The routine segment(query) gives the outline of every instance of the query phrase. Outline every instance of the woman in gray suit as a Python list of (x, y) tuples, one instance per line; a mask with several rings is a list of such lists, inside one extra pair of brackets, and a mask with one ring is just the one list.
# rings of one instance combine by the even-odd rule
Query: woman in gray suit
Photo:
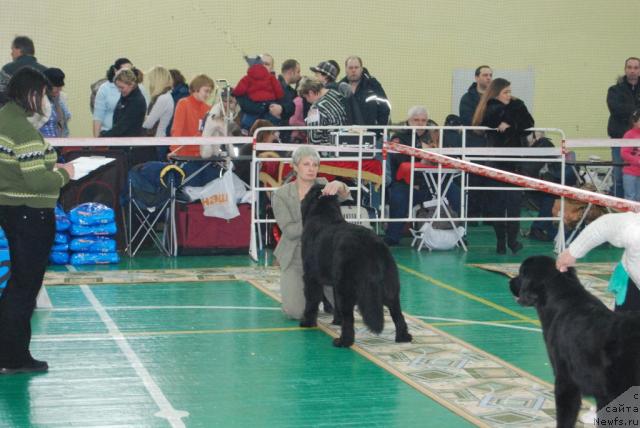
[(326, 179), (317, 177), (319, 166), (320, 158), (315, 149), (309, 146), (302, 146), (294, 151), (292, 158), (292, 165), (296, 175), (296, 180), (283, 186), (274, 193), (272, 204), (275, 217), (282, 234), (274, 253), (280, 265), (281, 273), (281, 295), (283, 312), (289, 317), (295, 319), (301, 319), (305, 305), (305, 300), (303, 288), (303, 269), (301, 253), (302, 218), (300, 205), (302, 200), (313, 185), (317, 183), (325, 184), (323, 195), (338, 195), (341, 200), (349, 199), (350, 195), (348, 187), (340, 181), (327, 182)]

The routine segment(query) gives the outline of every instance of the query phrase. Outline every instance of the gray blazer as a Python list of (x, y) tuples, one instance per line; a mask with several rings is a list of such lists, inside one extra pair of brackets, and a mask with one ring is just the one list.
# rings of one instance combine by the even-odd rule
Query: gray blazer
[[(294, 259), (301, 260), (301, 243), (302, 227), (301, 202), (298, 195), (298, 191), (296, 181), (284, 185), (275, 192), (272, 201), (272, 206), (277, 223), (282, 232), (280, 240), (277, 245), (274, 254), (278, 260), (282, 269), (287, 269)], [(316, 179), (316, 183), (323, 184), (327, 184), (327, 180), (321, 177)]]

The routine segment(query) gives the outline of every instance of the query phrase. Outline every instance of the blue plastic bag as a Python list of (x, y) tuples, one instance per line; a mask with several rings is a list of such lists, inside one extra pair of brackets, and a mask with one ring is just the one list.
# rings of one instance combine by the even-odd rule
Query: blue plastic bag
[(115, 235), (117, 231), (116, 224), (113, 222), (111, 223), (94, 225), (88, 226), (76, 224), (72, 223), (70, 231), (72, 236), (85, 236), (92, 235), (96, 236)]
[(54, 244), (67, 244), (69, 241), (69, 237), (67, 233), (60, 232), (56, 232), (54, 238)]
[(70, 249), (75, 252), (116, 252), (116, 243), (114, 239), (100, 236), (87, 236), (85, 237), (80, 237), (72, 239), (69, 246)]
[(78, 253), (72, 253), (70, 261), (72, 265), (83, 265), (102, 264), (119, 263), (119, 257), (117, 253), (96, 253), (80, 252)]
[(56, 231), (60, 232), (70, 229), (71, 223), (66, 213), (57, 205), (55, 209), (56, 227)]
[(103, 204), (91, 202), (87, 202), (79, 205), (72, 209), (69, 213), (69, 218), (72, 224), (86, 226), (113, 223), (115, 220), (115, 214), (113, 209)]
[(5, 238), (0, 238), (0, 248), (8, 248), (8, 240)]
[(10, 257), (8, 249), (0, 249), (0, 291), (5, 287), (8, 280), (10, 276)]
[(69, 253), (65, 251), (52, 251), (49, 256), (49, 260), (51, 264), (59, 265), (63, 265), (68, 264), (69, 260)]
[(68, 252), (69, 250), (69, 244), (65, 243), (55, 243), (52, 247), (51, 251), (54, 252)]

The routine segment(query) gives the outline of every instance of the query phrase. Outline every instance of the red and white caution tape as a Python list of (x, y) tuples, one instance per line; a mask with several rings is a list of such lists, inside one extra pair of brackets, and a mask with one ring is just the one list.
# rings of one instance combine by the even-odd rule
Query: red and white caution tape
[(640, 212), (640, 203), (594, 192), (537, 179), (466, 161), (446, 156), (429, 151), (413, 148), (394, 142), (386, 142), (385, 147), (396, 152), (438, 163), (444, 167), (457, 169), (517, 186), (538, 190), (555, 195), (593, 204), (612, 208), (621, 211)]

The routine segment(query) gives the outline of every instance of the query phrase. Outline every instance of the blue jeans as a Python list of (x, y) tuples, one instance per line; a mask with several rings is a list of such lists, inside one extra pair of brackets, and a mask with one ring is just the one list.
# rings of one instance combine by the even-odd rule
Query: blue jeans
[(624, 199), (636, 201), (640, 201), (640, 176), (636, 176), (627, 174), (623, 174), (624, 195)]
[[(623, 177), (622, 166), (613, 166), (613, 183), (614, 187), (611, 191), (612, 195), (620, 198), (624, 197)], [(622, 164), (623, 160), (621, 156), (621, 147), (611, 147), (612, 159), (613, 162)]]

